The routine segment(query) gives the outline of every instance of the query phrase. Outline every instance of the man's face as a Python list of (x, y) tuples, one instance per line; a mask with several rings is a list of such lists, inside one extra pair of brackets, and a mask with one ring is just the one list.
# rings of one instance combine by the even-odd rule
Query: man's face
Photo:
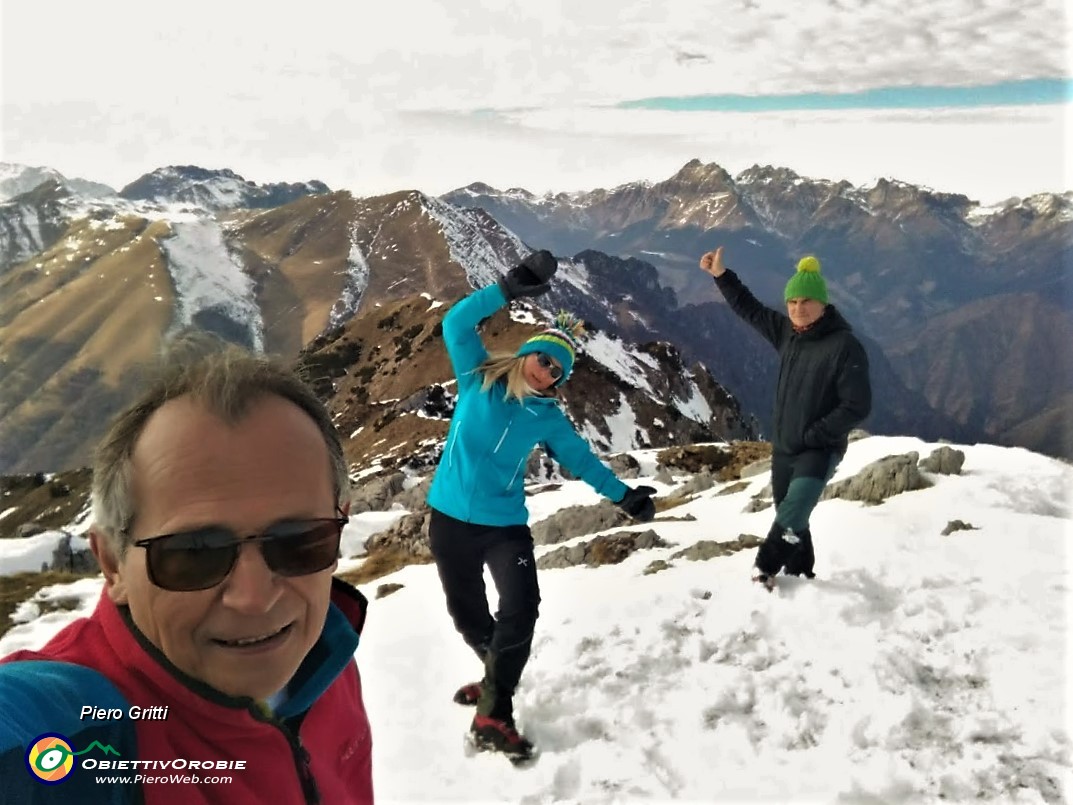
[(802, 298), (794, 298), (786, 302), (788, 315), (793, 325), (798, 328), (807, 327), (817, 321), (823, 315), (825, 304), (814, 299)]
[[(135, 512), (131, 541), (211, 526), (223, 526), (242, 536), (254, 535), (279, 522), (336, 516), (327, 446), (314, 421), (295, 404), (270, 394), (255, 403), (239, 423), (231, 427), (185, 396), (169, 401), (152, 415), (135, 445), (132, 458)], [(202, 591), (174, 592), (155, 586), (147, 576), (146, 549), (132, 546), (118, 565), (100, 552), (101, 539), (93, 539), (105, 570), (107, 592), (117, 604), (127, 604), (136, 627), (180, 670), (227, 694), (262, 699), (283, 689), (317, 639), (326, 619), (334, 564), (320, 572), (298, 577), (283, 577), (270, 571), (257, 544), (242, 545), (230, 574), (216, 586)]]

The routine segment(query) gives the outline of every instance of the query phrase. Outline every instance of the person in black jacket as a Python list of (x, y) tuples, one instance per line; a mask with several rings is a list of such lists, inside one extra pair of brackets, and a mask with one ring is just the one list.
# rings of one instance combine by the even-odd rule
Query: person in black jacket
[(722, 260), (722, 246), (700, 257), (700, 268), (711, 275), (732, 310), (761, 334), (779, 352), (780, 364), (774, 409), (772, 441), (772, 487), (776, 510), (774, 522), (756, 557), (757, 580), (771, 588), (774, 576), (783, 568), (787, 574), (814, 577), (815, 554), (808, 519), (847, 448), (849, 432), (870, 413), (871, 393), (867, 355), (848, 323), (829, 301), (818, 258), (805, 256), (784, 289), (787, 314), (762, 305)]

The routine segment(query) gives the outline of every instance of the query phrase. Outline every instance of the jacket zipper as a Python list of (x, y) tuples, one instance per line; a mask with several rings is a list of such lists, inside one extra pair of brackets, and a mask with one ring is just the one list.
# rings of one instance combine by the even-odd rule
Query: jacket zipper
[(261, 711), (256, 707), (250, 707), (250, 713), (258, 720), (270, 724), (280, 730), (287, 741), (292, 753), (303, 794), (304, 799), (307, 805), (319, 805), (321, 799), (317, 785), (309, 764), (311, 757), (301, 740), (297, 729), (293, 730), (274, 716)]
[(453, 455), (455, 444), (457, 440), (458, 436), (458, 430), (457, 427), (452, 436), (451, 441), (448, 447), (448, 467), (451, 467), (453, 464)]
[[(510, 480), (506, 488), (508, 492), (513, 486), (519, 472), (525, 464), (529, 456), (528, 452), (520, 459)], [(527, 412), (534, 416), (539, 416), (536, 412), (527, 407), (522, 404), (522, 410)], [(508, 424), (508, 430), (513, 421), (513, 417)], [(502, 443), (503, 437), (501, 437), (500, 443)], [(506, 430), (503, 435), (506, 436)]]
[(287, 736), (293, 753), (305, 800), (308, 805), (318, 805), (321, 801), (318, 788), (309, 765), (310, 755), (297, 734), (282, 728)]
[(509, 491), (513, 486), (513, 484), (518, 475), (519, 471), (528, 458), (528, 454), (521, 458), (506, 488)]
[(513, 421), (513, 416), (508, 422), (495, 448), (494, 447), (493, 453), (497, 453), (503, 442), (508, 432)]

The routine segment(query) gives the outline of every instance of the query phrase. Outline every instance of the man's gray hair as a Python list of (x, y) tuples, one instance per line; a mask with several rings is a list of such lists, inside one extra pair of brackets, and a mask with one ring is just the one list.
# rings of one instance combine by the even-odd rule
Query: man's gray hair
[(229, 424), (237, 423), (247, 414), (252, 404), (266, 395), (276, 395), (295, 404), (312, 418), (321, 432), (328, 449), (334, 494), (337, 504), (348, 501), (350, 488), (348, 468), (339, 435), (326, 408), (310, 388), (290, 369), (269, 357), (258, 355), (205, 333), (192, 331), (167, 343), (145, 389), (140, 396), (114, 418), (107, 433), (96, 450), (93, 469), (92, 502), (95, 526), (106, 540), (116, 558), (122, 558), (130, 544), (129, 530), (136, 515), (132, 489), (132, 455), (135, 444), (152, 414), (170, 400), (187, 395)]

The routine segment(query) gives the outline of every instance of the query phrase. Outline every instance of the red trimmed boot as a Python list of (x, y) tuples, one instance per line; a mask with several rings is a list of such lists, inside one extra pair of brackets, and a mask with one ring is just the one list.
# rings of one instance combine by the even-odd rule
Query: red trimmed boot
[(531, 759), (535, 754), (533, 744), (518, 733), (512, 720), (502, 720), (478, 714), (474, 717), (470, 730), (475, 745), (479, 750), (502, 752), (515, 762)]
[(475, 706), (479, 700), (482, 690), (481, 683), (475, 682), (466, 684), (459, 688), (455, 693), (453, 697), (453, 701), (458, 704), (466, 706)]

